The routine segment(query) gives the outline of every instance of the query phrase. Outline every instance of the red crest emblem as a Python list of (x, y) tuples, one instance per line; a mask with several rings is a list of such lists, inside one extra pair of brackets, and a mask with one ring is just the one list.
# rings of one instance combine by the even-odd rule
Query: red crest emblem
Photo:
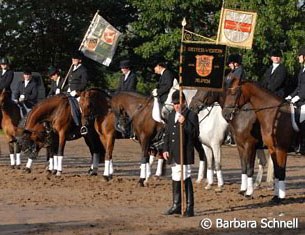
[(113, 30), (108, 27), (107, 27), (103, 33), (101, 37), (102, 41), (103, 41), (108, 44), (112, 45), (114, 43), (116, 36), (116, 31)]
[(196, 58), (196, 70), (197, 74), (203, 77), (205, 77), (209, 75), (212, 71), (213, 63), (214, 56), (206, 55), (197, 55)]

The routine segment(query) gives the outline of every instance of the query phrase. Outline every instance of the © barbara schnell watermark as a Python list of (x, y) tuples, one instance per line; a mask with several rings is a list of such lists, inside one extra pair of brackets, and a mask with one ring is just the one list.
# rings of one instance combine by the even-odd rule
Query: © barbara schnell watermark
[(236, 218), (235, 218), (228, 220), (223, 219), (219, 218), (213, 219), (213, 220), (209, 218), (205, 218), (200, 221), (200, 224), (201, 228), (207, 230), (211, 228), (222, 229), (250, 229), (254, 228), (269, 229), (276, 229), (280, 228), (285, 229), (295, 229), (299, 228), (299, 219), (297, 218), (293, 218), (289, 220), (283, 220), (275, 218), (263, 218), (258, 221), (254, 220), (244, 220)]

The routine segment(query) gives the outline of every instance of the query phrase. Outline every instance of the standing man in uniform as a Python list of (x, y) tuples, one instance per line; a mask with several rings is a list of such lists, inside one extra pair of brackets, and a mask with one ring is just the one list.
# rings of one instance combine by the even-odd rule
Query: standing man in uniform
[(136, 92), (137, 84), (138, 81), (137, 80), (136, 74), (131, 70), (131, 65), (129, 60), (124, 60), (120, 62), (120, 68), (123, 75), (121, 77), (117, 88), (117, 92), (121, 91)]
[[(169, 114), (168, 122), (165, 130), (163, 152), (163, 156), (168, 162), (172, 164), (172, 190), (173, 202), (172, 207), (164, 214), (168, 215), (181, 213), (181, 180), (184, 180), (186, 196), (186, 210), (184, 213), (185, 216), (190, 217), (194, 216), (194, 198), (192, 181), (191, 176), (191, 165), (194, 164), (194, 144), (199, 137), (199, 123), (197, 114), (187, 108), (186, 100), (184, 94), (182, 96), (182, 104), (179, 103), (179, 89), (172, 94), (172, 100), (174, 107), (174, 111)], [(183, 150), (183, 179), (181, 179), (180, 145), (180, 124), (183, 124), (183, 144), (182, 142)]]

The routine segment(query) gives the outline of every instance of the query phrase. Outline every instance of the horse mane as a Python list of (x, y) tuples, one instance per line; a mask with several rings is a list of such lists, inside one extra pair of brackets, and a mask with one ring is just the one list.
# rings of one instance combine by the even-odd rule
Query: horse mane
[(88, 92), (93, 91), (95, 91), (103, 93), (106, 97), (110, 99), (112, 96), (111, 92), (110, 91), (106, 89), (102, 89), (97, 87), (94, 87), (90, 88), (84, 91), (90, 91)]

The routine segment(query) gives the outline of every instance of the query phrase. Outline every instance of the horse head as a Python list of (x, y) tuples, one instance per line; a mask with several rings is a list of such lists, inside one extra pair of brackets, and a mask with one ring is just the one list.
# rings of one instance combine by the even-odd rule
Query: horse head
[(229, 86), (227, 88), (226, 87), (224, 104), (223, 108), (222, 113), (226, 121), (231, 121), (234, 117), (235, 113), (246, 103), (248, 102), (248, 100), (243, 93), (243, 84), (244, 82), (239, 79), (235, 77), (233, 77), (231, 81)]
[(97, 88), (91, 88), (91, 89), (84, 91), (80, 94), (80, 99), (79, 103), (81, 111), (81, 118), (82, 126), (81, 133), (83, 134), (87, 134), (87, 126), (94, 122), (95, 118), (98, 116), (106, 116), (110, 109), (110, 98), (109, 94)]

